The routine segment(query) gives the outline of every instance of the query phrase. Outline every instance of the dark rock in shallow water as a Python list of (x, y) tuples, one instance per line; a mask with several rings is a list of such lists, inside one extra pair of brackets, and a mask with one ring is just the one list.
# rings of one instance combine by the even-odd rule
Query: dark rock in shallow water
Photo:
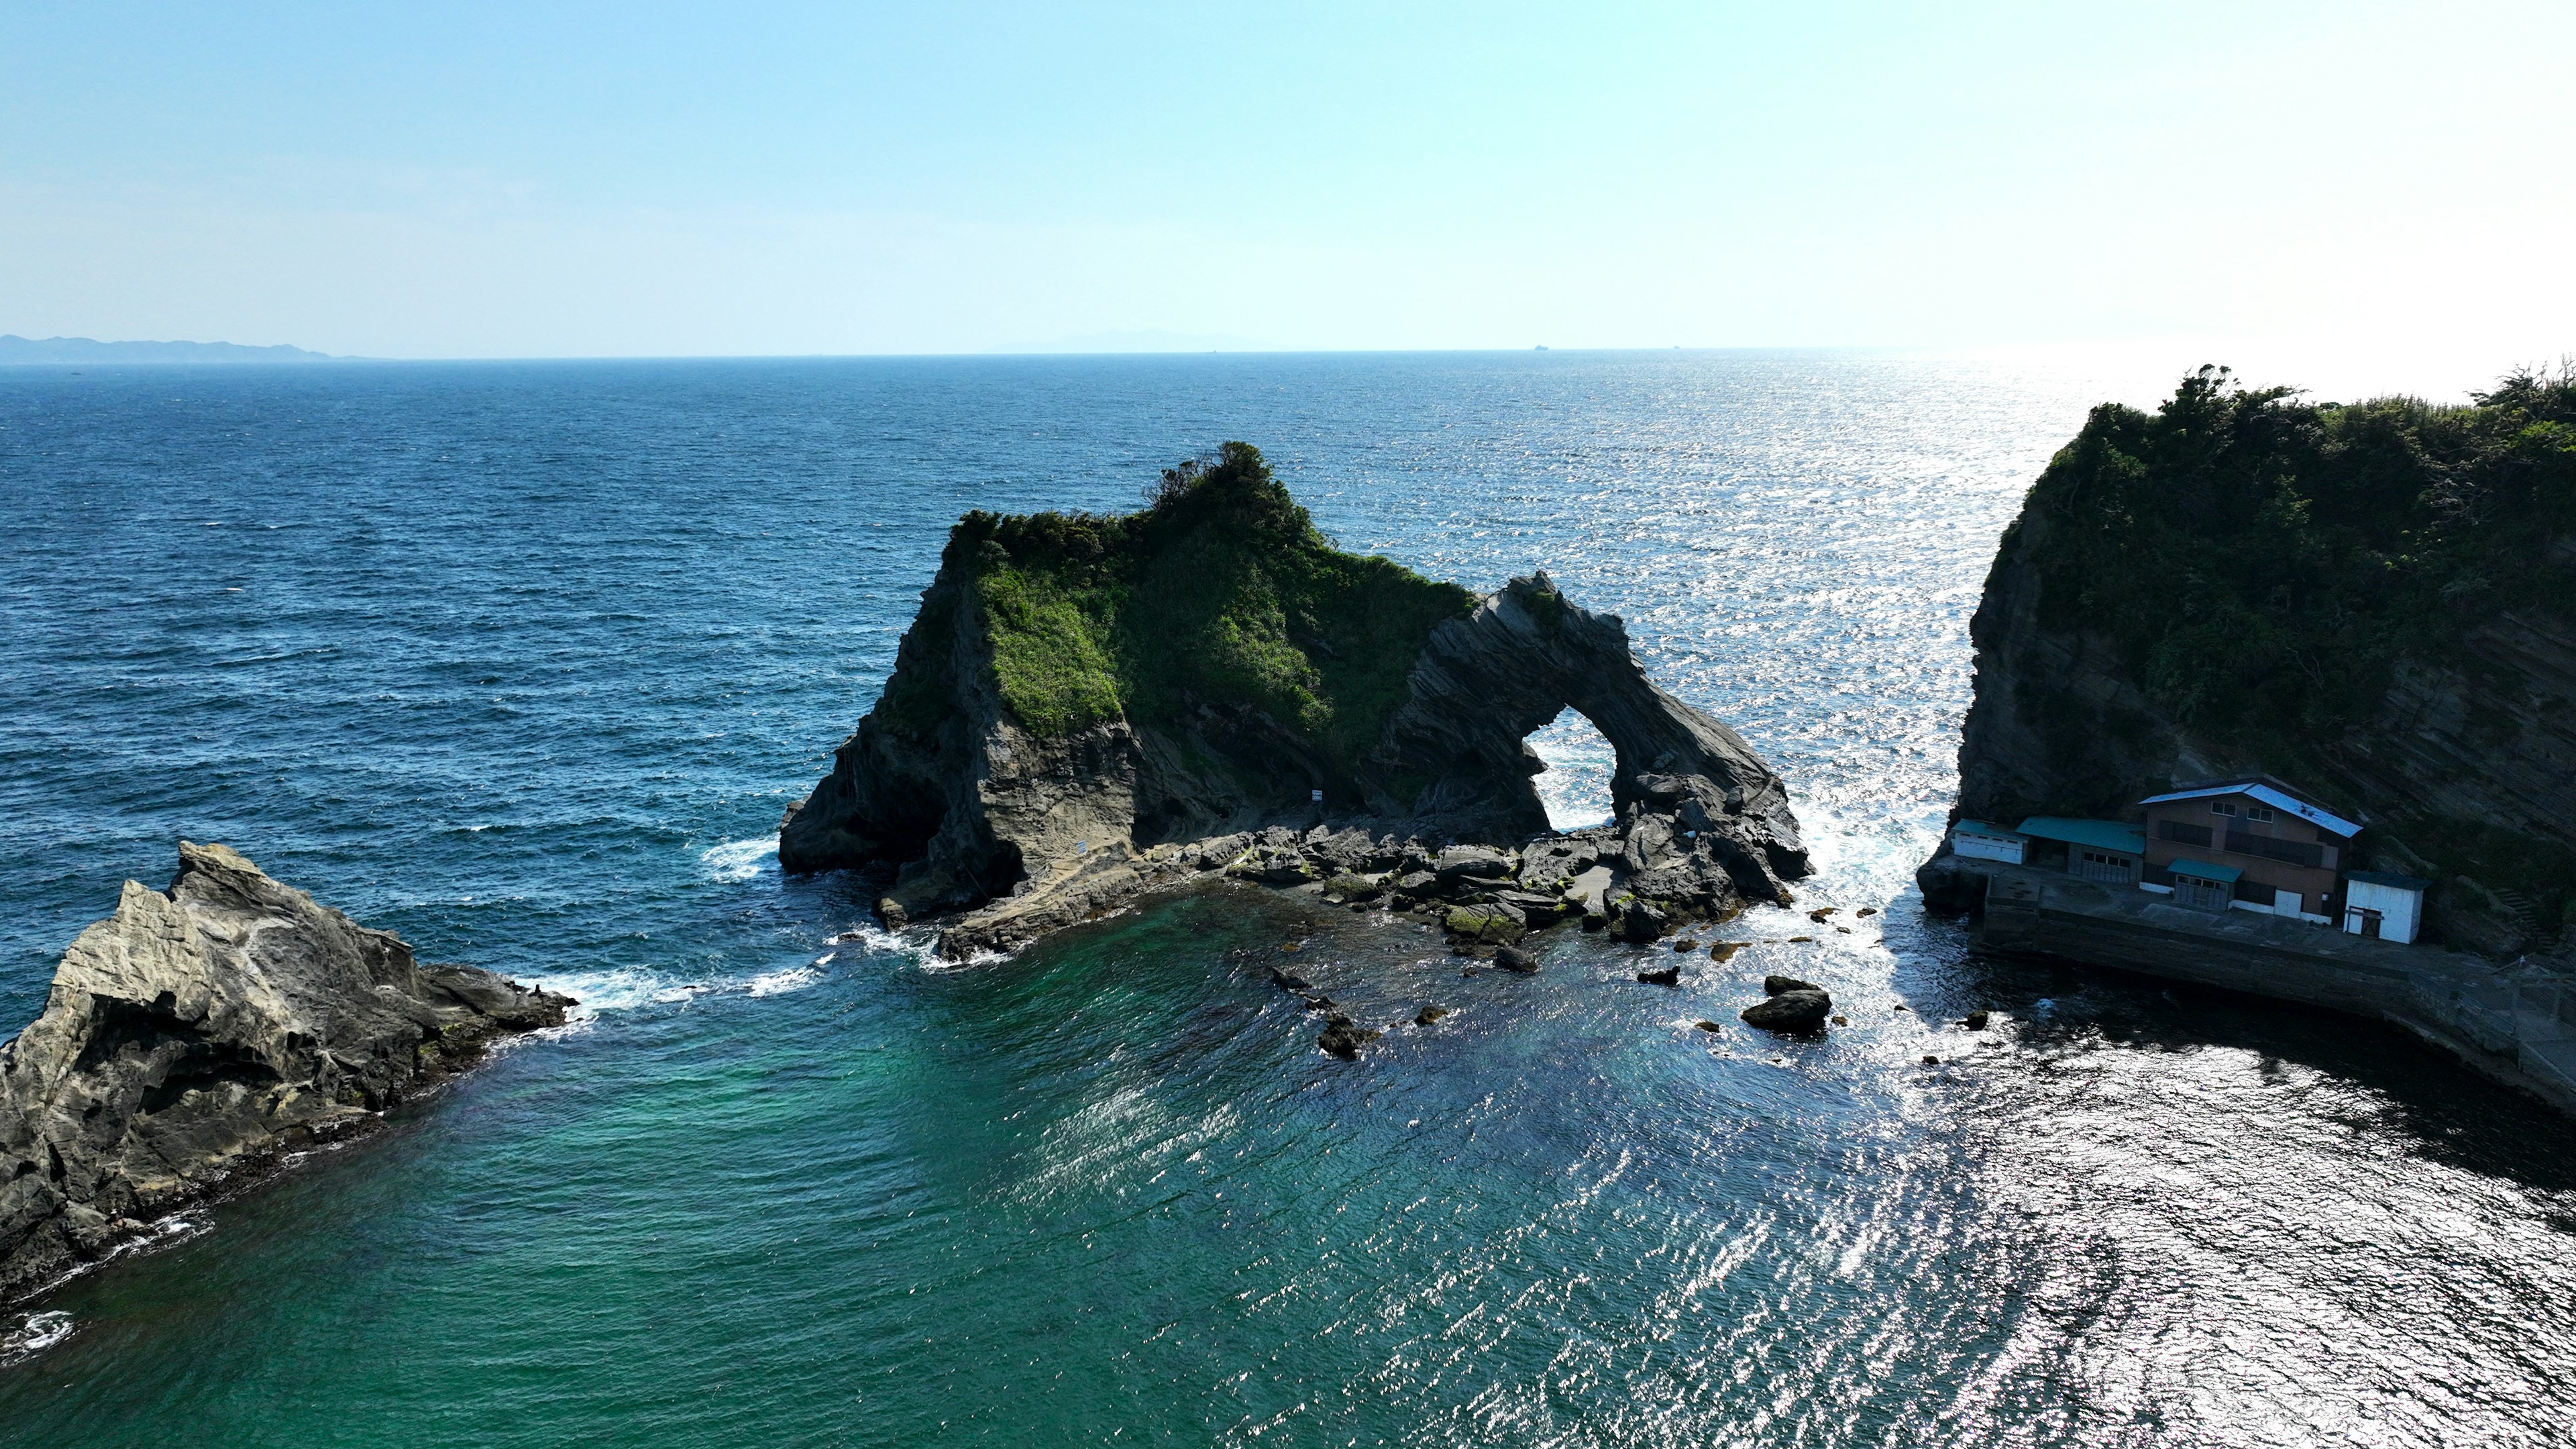
[(1538, 960), (1533, 954), (1518, 947), (1508, 945), (1498, 949), (1493, 957), (1496, 967), (1519, 974), (1534, 974), (1539, 968)]
[(1783, 975), (1766, 975), (1764, 983), (1765, 994), (1776, 996), (1787, 992), (1798, 991), (1822, 992), (1824, 988), (1796, 978)]
[(399, 937), (365, 928), (273, 879), (224, 846), (181, 843), (179, 872), (166, 894), (129, 880), (114, 916), (83, 931), (60, 961), (44, 1012), (0, 1052), (0, 1299), (18, 1295), (105, 1252), (149, 1217), (238, 1184), (282, 1152), (370, 1125), (379, 1113), (475, 1062), (495, 1036), (561, 1024), (570, 999), (524, 988), (473, 967), (420, 967)]
[(1967, 1013), (1962, 1025), (1971, 1030), (1982, 1030), (1987, 1028), (1991, 1017), (1988, 1011), (1981, 1009)]
[(1272, 966), (1269, 973), (1270, 979), (1274, 985), (1286, 990), (1300, 992), (1312, 989), (1312, 983), (1303, 977)]
[(1462, 906), (1450, 909), (1443, 918), (1444, 929), (1456, 941), (1478, 944), (1507, 944), (1518, 941), (1526, 932), (1526, 922), (1519, 912), (1497, 906)]
[(1420, 1009), (1414, 1018), (1416, 1026), (1430, 1026), (1450, 1013), (1447, 1008), (1434, 1005), (1429, 1005)]
[(1643, 900), (1632, 897), (1619, 906), (1615, 920), (1615, 933), (1619, 939), (1635, 944), (1647, 944), (1659, 939), (1669, 929), (1670, 921), (1663, 911)]
[(1359, 1027), (1347, 1016), (1336, 1015), (1329, 1018), (1325, 1029), (1318, 1039), (1318, 1046), (1327, 1053), (1345, 1060), (1355, 1059), (1361, 1046), (1382, 1036), (1382, 1031)]
[(1831, 998), (1826, 992), (1812, 989), (1795, 989), (1771, 996), (1740, 1013), (1741, 1019), (1753, 1026), (1788, 1034), (1805, 1034), (1821, 1029), (1831, 1011)]
[(1668, 966), (1660, 968), (1651, 968), (1638, 971), (1635, 976), (1639, 982), (1669, 986), (1678, 984), (1679, 974), (1678, 967)]

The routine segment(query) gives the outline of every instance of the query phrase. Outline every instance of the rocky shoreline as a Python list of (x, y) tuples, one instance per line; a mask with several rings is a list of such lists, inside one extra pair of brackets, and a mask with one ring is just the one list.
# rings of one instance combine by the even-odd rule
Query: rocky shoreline
[(367, 928), (270, 877), (229, 848), (181, 842), (179, 870), (167, 892), (127, 881), (115, 914), (81, 932), (59, 963), (44, 1011), (0, 1050), (0, 1302), (23, 1297), (151, 1232), (148, 1220), (249, 1186), (291, 1152), (378, 1126), (385, 1112), (474, 1065), (500, 1037), (562, 1024), (571, 1001), (468, 966), (421, 966), (398, 936)]

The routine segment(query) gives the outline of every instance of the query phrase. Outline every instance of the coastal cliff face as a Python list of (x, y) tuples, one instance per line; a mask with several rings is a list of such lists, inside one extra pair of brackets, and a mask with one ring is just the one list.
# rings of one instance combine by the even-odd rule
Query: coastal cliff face
[(364, 1125), (379, 1112), (475, 1061), (495, 1035), (562, 1023), (567, 1001), (468, 967), (420, 967), (399, 937), (365, 928), (267, 876), (226, 847), (181, 843), (179, 873), (166, 893), (129, 881), (114, 915), (80, 933), (61, 960), (43, 1013), (0, 1051), (0, 1299), (20, 1295), (145, 1230), (140, 1220), (222, 1190), (287, 1150)]
[(1248, 445), (1231, 444), (1210, 467), (1172, 470), (1147, 509), (1125, 517), (969, 515), (955, 530), (881, 699), (837, 753), (835, 767), (781, 823), (780, 864), (789, 871), (868, 870), (884, 882), (878, 911), (892, 923), (971, 911), (942, 938), (950, 954), (1013, 945), (1144, 887), (1239, 864), (1245, 853), (1313, 835), (1319, 849), (1301, 870), (1387, 873), (1458, 840), (1515, 846), (1549, 830), (1532, 778), (1545, 768), (1523, 740), (1571, 704), (1591, 719), (1617, 751), (1612, 859), (1658, 877), (1676, 909), (1716, 914), (1742, 899), (1779, 900), (1808, 866), (1783, 784), (1734, 732), (1654, 686), (1633, 657), (1620, 620), (1574, 606), (1541, 573), (1482, 598), (1381, 560), (1334, 551)]
[[(1977, 682), (1961, 739), (1959, 816), (2011, 823), (2028, 814), (2119, 816), (2144, 795), (2190, 781), (2256, 771), (2287, 779), (2364, 822), (2363, 866), (2431, 878), (2431, 924), (2449, 944), (2495, 956), (2576, 948), (2576, 424), (2576, 387), (2565, 378), (2514, 377), (2472, 407), (2438, 408), (2402, 399), (2339, 407), (2238, 390), (2206, 368), (2154, 414), (2105, 405), (2039, 479), (2001, 546), (1972, 625)], [(1939, 857), (1919, 877), (1935, 907), (1965, 907)]]

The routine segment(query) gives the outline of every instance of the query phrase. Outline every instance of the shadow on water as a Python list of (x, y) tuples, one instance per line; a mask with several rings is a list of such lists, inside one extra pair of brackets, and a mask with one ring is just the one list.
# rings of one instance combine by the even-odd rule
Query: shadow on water
[(2405, 1145), (2415, 1155), (2459, 1170), (2504, 1177), (2537, 1192), (2576, 1196), (2576, 1124), (2525, 1093), (2492, 1080), (2392, 1023), (2236, 992), (2060, 961), (1972, 954), (1941, 999), (1967, 1000), (2011, 1015), (2020, 1048), (2040, 1056), (2034, 1074), (2079, 1069), (2093, 1053), (2111, 1051), (2183, 1055), (2220, 1049), (2253, 1057), (2263, 1078), (2280, 1085), (2299, 1075), (2328, 1077), (2348, 1089), (2336, 1107), (2350, 1127)]

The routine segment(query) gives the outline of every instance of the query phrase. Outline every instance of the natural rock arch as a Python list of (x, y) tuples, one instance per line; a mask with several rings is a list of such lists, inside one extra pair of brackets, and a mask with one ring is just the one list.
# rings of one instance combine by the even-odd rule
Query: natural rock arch
[(1787, 884), (1810, 869), (1783, 783), (1732, 730), (1652, 684), (1633, 655), (1621, 620), (1574, 606), (1542, 573), (1520, 578), (1432, 629), (1406, 676), (1406, 695), (1352, 771), (1338, 769), (1276, 720), (1242, 706), (1202, 706), (1175, 723), (1110, 718), (1069, 733), (1043, 737), (1024, 728), (995, 692), (989, 642), (960, 603), (965, 581), (944, 568), (904, 643), (885, 697), (837, 753), (835, 767), (781, 823), (780, 861), (791, 873), (848, 868), (881, 872), (878, 911), (890, 922), (973, 911), (941, 938), (951, 955), (1011, 945), (1104, 909), (1138, 890), (1232, 864), (1257, 842), (1270, 851), (1292, 838), (1341, 869), (1379, 869), (1417, 849), (1458, 841), (1511, 846), (1554, 834), (1532, 780), (1545, 769), (1526, 739), (1570, 706), (1594, 724), (1614, 750), (1612, 824), (1581, 833), (1631, 892), (1690, 911), (1723, 911), (1741, 899), (1787, 901)]
[(1519, 839), (1546, 832), (1550, 826), (1532, 779), (1546, 768), (1526, 740), (1570, 707), (1592, 723), (1613, 748), (1613, 815), (1623, 826), (1643, 814), (1671, 816), (1681, 829), (1715, 837), (1728, 872), (1752, 893), (1770, 898), (1809, 869), (1782, 782), (1732, 729), (1667, 693), (1645, 676), (1618, 617), (1576, 607), (1540, 572), (1510, 581), (1466, 616), (1436, 628), (1411, 674), (1409, 699), (1390, 720), (1363, 773), (1379, 814), (1439, 819), (1463, 837)]

